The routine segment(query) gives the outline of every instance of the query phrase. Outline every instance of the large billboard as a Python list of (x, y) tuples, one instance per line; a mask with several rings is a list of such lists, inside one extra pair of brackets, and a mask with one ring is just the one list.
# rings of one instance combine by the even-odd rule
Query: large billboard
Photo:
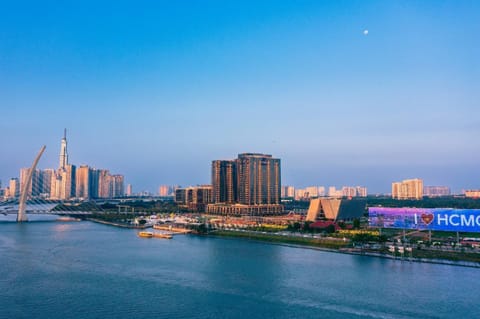
[(416, 229), (421, 230), (449, 231), (460, 232), (480, 232), (480, 209), (459, 209), (437, 208), (399, 208), (369, 207), (369, 224), (374, 227), (391, 228)]

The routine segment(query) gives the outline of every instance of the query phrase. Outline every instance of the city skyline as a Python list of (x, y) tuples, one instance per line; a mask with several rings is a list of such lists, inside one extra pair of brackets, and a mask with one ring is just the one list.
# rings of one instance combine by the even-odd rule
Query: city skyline
[[(181, 184), (175, 183), (169, 185), (163, 184), (160, 182), (153, 185), (153, 190), (139, 187), (130, 183), (126, 184), (126, 186), (133, 186), (139, 188), (133, 193), (136, 194), (147, 193), (154, 194), (158, 193), (162, 197), (160, 188), (167, 186), (173, 189), (177, 186), (188, 187), (204, 185), (211, 183), (212, 179), (208, 182), (202, 183), (187, 183), (182, 186)], [(64, 129), (64, 137), (61, 139), (60, 154), (57, 159), (60, 168), (63, 169), (68, 166), (68, 160), (69, 156), (67, 150), (66, 129)], [(329, 188), (335, 190), (335, 186), (341, 185), (337, 183), (325, 184), (322, 185), (318, 184), (304, 184), (302, 185), (282, 184), (281, 187), (294, 187), (294, 189), (299, 189), (303, 186), (306, 190), (311, 187), (320, 187), (324, 188), (328, 185)], [(20, 173), (19, 175), (13, 175), (7, 179), (0, 179), (2, 183), (0, 186), (5, 187), (14, 179), (22, 180), (22, 172), (28, 168), (23, 167), (19, 169)], [(468, 188), (464, 187), (457, 190), (452, 194), (459, 194), (472, 189), (478, 189), (478, 187)], [(378, 192), (368, 192), (369, 195), (378, 194), (393, 194), (390, 190)], [(90, 166), (84, 163), (77, 167), (73, 165), (77, 169), (84, 167), (96, 170), (95, 166)], [(50, 167), (39, 167), (40, 171), (55, 171)], [(233, 160), (213, 160), (213, 163), (230, 162)], [(424, 187), (446, 187), (450, 189), (450, 185), (444, 186), (439, 186), (427, 185)], [(345, 188), (352, 188), (352, 186), (347, 186), (344, 184), (340, 187)], [(329, 191), (324, 193), (332, 196)], [(390, 181), (390, 186), (396, 182)], [(342, 189), (336, 191), (342, 193)], [(209, 178), (212, 178), (211, 173)], [(335, 197), (339, 195), (332, 195)]]
[(0, 178), (4, 186), (23, 167), (29, 166), (38, 148), (46, 143), (47, 148), (38, 168), (54, 167), (57, 160), (58, 135), (65, 126), (69, 129), (69, 158), (80, 164), (88, 163), (123, 173), (136, 192), (147, 190), (154, 193), (160, 184), (204, 185), (210, 181), (209, 167), (212, 159), (229, 158), (230, 154), (253, 152), (273, 154), (282, 159), (282, 185), (365, 185), (371, 193), (389, 193), (393, 181), (419, 177), (428, 185), (447, 185), (455, 192), (480, 188), (480, 173), (477, 168), (480, 148), (474, 137), (480, 134), (479, 82), (480, 77), (478, 37), (480, 29), (480, 3), (475, 1), (453, 2), (355, 1), (235, 2), (209, 1), (185, 4), (137, 2), (134, 7), (119, 3), (97, 3), (86, 1), (80, 6), (56, 3), (8, 3), (0, 13), (0, 93), (2, 142), (3, 150), (0, 160)]

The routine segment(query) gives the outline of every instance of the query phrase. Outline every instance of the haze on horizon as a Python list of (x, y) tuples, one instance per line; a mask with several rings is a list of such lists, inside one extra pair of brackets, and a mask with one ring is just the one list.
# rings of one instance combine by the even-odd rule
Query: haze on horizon
[(370, 193), (390, 191), (391, 182), (414, 177), (423, 178), (425, 185), (447, 185), (455, 191), (480, 187), (478, 164), (480, 152), (480, 60), (480, 1), (189, 1), (178, 3), (167, 1), (43, 2), (23, 1), (0, 4), (0, 98), (2, 145), (0, 160), (0, 179), (5, 186), (9, 178), (18, 176), (20, 167), (29, 166), (41, 146), (48, 145), (39, 168), (56, 168), (64, 126), (68, 129), (70, 163), (110, 169), (112, 173), (125, 174), (126, 182), (132, 184), (135, 192), (143, 190), (155, 191), (160, 184), (192, 185), (210, 183), (210, 166), (213, 159), (235, 158), (241, 152), (267, 153), (282, 159), (282, 184), (299, 186), (318, 185), (365, 185)]

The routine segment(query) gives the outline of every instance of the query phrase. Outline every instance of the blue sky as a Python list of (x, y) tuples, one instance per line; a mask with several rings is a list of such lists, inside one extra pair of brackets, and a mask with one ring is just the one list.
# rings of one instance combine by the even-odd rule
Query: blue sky
[(317, 185), (366, 185), (371, 192), (389, 192), (392, 181), (416, 177), (423, 178), (426, 185), (448, 185), (454, 190), (480, 188), (479, 156), (480, 152), (480, 1), (256, 1), (20, 1), (0, 3), (0, 127), (2, 134), (2, 151), (0, 157), (0, 178), (4, 184), (23, 167), (29, 165), (41, 145), (46, 144), (48, 149), (38, 166), (56, 168), (63, 128), (68, 128), (70, 163), (85, 164), (123, 174), (136, 191), (157, 189), (160, 184), (191, 185), (210, 182), (210, 160), (236, 157), (241, 152), (264, 152), (281, 158), (283, 183), (300, 186)]

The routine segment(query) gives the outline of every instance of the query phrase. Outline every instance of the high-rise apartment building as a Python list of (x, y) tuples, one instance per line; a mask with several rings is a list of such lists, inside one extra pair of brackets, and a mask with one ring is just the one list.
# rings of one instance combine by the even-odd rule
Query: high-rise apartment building
[(343, 186), (342, 189), (342, 196), (345, 197), (355, 197), (356, 195), (356, 188), (354, 187), (347, 186)]
[(281, 197), (284, 198), (294, 198), (295, 196), (295, 187), (291, 186), (282, 186), (281, 189)]
[(103, 169), (99, 169), (98, 172), (98, 197), (101, 198), (108, 198), (112, 197), (111, 194), (111, 180), (110, 175), (108, 170)]
[(66, 164), (64, 168), (62, 169), (61, 170), (61, 180), (60, 195), (60, 199), (69, 199), (73, 197), (75, 197), (76, 193), (75, 189), (76, 185), (76, 165)]
[(41, 176), (42, 186), (40, 194), (43, 197), (50, 197), (51, 191), (51, 189), (52, 179), (55, 178), (55, 171), (52, 169), (45, 169), (40, 171)]
[(212, 178), (213, 198), (214, 204), (208, 205), (207, 210), (210, 213), (221, 214), (233, 214), (238, 215), (250, 213), (253, 214), (271, 214), (283, 212), (283, 207), (280, 203), (281, 197), (281, 180), (280, 159), (273, 158), (272, 155), (253, 153), (238, 154), (238, 158), (234, 160), (218, 160), (212, 161)]
[(450, 196), (451, 194), (450, 188), (446, 186), (424, 186), (424, 196), (431, 197), (435, 197)]
[(91, 196), (90, 185), (91, 173), (91, 169), (86, 165), (82, 165), (77, 169), (76, 176), (76, 197), (78, 198), (89, 199)]
[(392, 199), (422, 199), (423, 195), (423, 180), (419, 179), (408, 179), (401, 182), (396, 182), (392, 183)]
[(293, 186), (288, 186), (287, 189), (286, 193), (287, 197), (293, 197), (291, 198), (295, 197), (295, 187)]
[(100, 170), (93, 168), (90, 169), (89, 185), (89, 189), (90, 197), (94, 199), (100, 198), (99, 197), (99, 182)]
[(272, 155), (253, 153), (244, 153), (239, 155), (237, 160), (238, 184), (238, 199), (239, 203), (248, 205), (269, 204), (280, 204), (281, 186), (281, 180), (280, 159), (273, 158)]
[(319, 196), (318, 187), (316, 186), (310, 186), (305, 188), (305, 192), (306, 192), (308, 197), (312, 198), (313, 197), (317, 197)]
[(341, 190), (337, 190), (335, 186), (330, 186), (328, 192), (328, 196), (333, 197), (342, 197), (343, 195), (343, 191)]
[(367, 189), (366, 187), (358, 186), (356, 188), (356, 196), (359, 197), (367, 197)]
[(238, 183), (237, 160), (213, 160), (212, 163), (212, 177), (213, 197), (213, 201), (217, 203), (233, 203), (237, 202), (238, 198)]
[(122, 175), (117, 174), (115, 175), (111, 175), (111, 197), (123, 197), (125, 193), (124, 186), (124, 176)]
[(164, 197), (169, 196), (171, 192), (171, 187), (168, 185), (161, 185), (158, 192), (159, 196)]
[(9, 182), (9, 197), (12, 198), (18, 198), (20, 195), (20, 183), (18, 178), (11, 178)]

